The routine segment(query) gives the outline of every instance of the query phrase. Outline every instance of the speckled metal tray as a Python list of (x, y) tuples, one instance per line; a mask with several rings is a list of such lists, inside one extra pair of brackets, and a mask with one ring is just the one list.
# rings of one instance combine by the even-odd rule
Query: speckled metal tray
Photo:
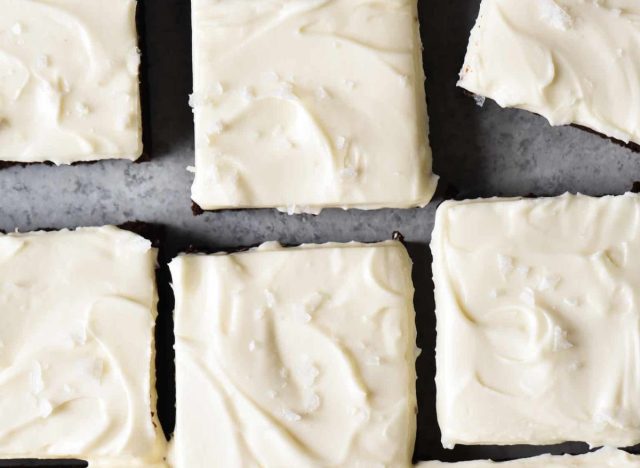
[[(442, 179), (436, 198), (425, 209), (364, 211), (325, 210), (320, 216), (289, 216), (273, 210), (230, 211), (192, 216), (190, 192), (192, 177), (184, 168), (193, 163), (193, 124), (187, 97), (191, 90), (190, 6), (188, 0), (146, 0), (144, 48), (150, 120), (147, 128), (154, 143), (149, 163), (133, 164), (117, 160), (70, 167), (35, 166), (10, 168), (0, 172), (0, 230), (28, 230), (43, 226), (58, 228), (139, 220), (166, 226), (165, 259), (192, 245), (215, 251), (252, 245), (273, 239), (290, 244), (332, 241), (377, 241), (390, 238), (395, 230), (403, 233), (413, 260), (419, 346), (424, 350), (418, 361), (419, 416), (415, 460), (441, 459), (450, 461), (489, 457), (502, 460), (544, 453), (583, 453), (589, 448), (584, 444), (574, 443), (550, 447), (514, 446), (459, 446), (452, 450), (442, 449), (435, 413), (435, 323), (429, 247), (435, 209), (443, 198), (506, 195), (554, 195), (569, 191), (596, 195), (624, 193), (640, 178), (640, 155), (594, 135), (572, 127), (550, 128), (544, 119), (523, 111), (500, 109), (489, 101), (481, 108), (455, 86), (466, 48), (469, 33), (478, 11), (479, 0), (419, 0), (423, 37), (434, 168)], [(174, 422), (173, 364), (171, 322), (172, 297), (167, 285), (167, 270), (161, 271), (161, 311), (158, 332), (158, 371), (159, 413), (165, 432), (171, 433)], [(57, 462), (45, 466), (64, 466)]]

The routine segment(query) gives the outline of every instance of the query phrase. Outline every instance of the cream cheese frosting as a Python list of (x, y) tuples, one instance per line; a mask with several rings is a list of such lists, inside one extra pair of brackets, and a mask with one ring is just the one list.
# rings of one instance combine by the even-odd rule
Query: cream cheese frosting
[(432, 243), (437, 323), (436, 361), (437, 413), (444, 447), (450, 448), (457, 444), (549, 444), (571, 440), (584, 441), (592, 445), (629, 446), (640, 443), (640, 296), (640, 196), (635, 194), (598, 198), (566, 194), (560, 197), (535, 199), (495, 199), (445, 203), (438, 209)]
[(155, 415), (154, 329), (157, 298), (155, 282), (156, 251), (147, 240), (130, 232), (109, 226), (100, 228), (81, 228), (74, 231), (15, 233), (0, 236), (0, 458), (76, 458), (90, 460), (90, 466), (113, 467), (160, 466), (165, 452), (165, 444)]
[(307, 245), (297, 248), (283, 248), (272, 242), (252, 251), (228, 255), (182, 255), (170, 263), (176, 302), (175, 316), (177, 387), (177, 420), (170, 460), (176, 468), (210, 467), (214, 459), (219, 467), (410, 467), (416, 428), (415, 359), (415, 334), (411, 262), (405, 249), (398, 241), (372, 245), (352, 244)]
[(640, 143), (640, 9), (640, 2), (634, 0), (482, 0), (478, 21), (472, 31), (467, 54), (458, 85), (475, 94), (493, 99), (502, 107), (517, 107), (537, 113), (547, 118), (551, 125), (578, 124), (625, 142)]
[(315, 213), (326, 207), (357, 208), (406, 207), (426, 205), (434, 194), (437, 178), (432, 175), (422, 60), (416, 0), (192, 0), (194, 91), (191, 101), (195, 116), (195, 177), (191, 197), (202, 209), (249, 208), (277, 208), (290, 213), (306, 212)]
[(139, 57), (135, 19), (136, 0), (0, 0), (0, 122), (0, 160), (23, 163), (49, 161), (62, 164), (111, 158), (135, 160), (142, 154), (140, 98), (138, 77)]
[(447, 463), (435, 461), (426, 462), (422, 462), (417, 465), (417, 468), (443, 468), (447, 467), (460, 468), (563, 468), (627, 468), (640, 467), (640, 457), (631, 455), (629, 453), (611, 448), (606, 447), (597, 451), (586, 454), (574, 456), (568, 455), (559, 456), (545, 455), (529, 458), (499, 463), (487, 460), (473, 461), (454, 463)]

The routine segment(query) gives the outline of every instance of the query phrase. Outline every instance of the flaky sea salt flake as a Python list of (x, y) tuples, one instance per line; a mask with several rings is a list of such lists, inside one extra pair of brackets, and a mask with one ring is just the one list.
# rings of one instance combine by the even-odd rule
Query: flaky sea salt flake
[(295, 412), (285, 408), (283, 408), (282, 413), (283, 418), (287, 421), (292, 422), (296, 422), (301, 420), (302, 416), (299, 414)]
[(541, 19), (553, 28), (564, 31), (570, 29), (573, 25), (573, 20), (569, 13), (564, 9), (554, 0), (539, 0), (540, 14)]
[(502, 254), (498, 254), (497, 259), (498, 269), (501, 275), (505, 276), (512, 272), (514, 268), (514, 263), (512, 258)]

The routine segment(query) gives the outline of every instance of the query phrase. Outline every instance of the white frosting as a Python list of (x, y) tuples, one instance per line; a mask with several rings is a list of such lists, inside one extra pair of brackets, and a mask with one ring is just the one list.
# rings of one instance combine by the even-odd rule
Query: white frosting
[(417, 468), (444, 468), (448, 467), (457, 468), (573, 468), (627, 468), (640, 467), (640, 457), (631, 455), (623, 451), (605, 447), (597, 451), (582, 455), (573, 456), (569, 455), (557, 456), (545, 455), (524, 459), (498, 463), (487, 460), (473, 461), (454, 463), (447, 463), (435, 461), (426, 462), (422, 462), (417, 465)]
[(0, 458), (75, 458), (96, 460), (95, 466), (146, 466), (163, 459), (164, 444), (157, 420), (151, 413), (155, 411), (153, 330), (156, 314), (155, 264), (156, 252), (146, 239), (114, 227), (103, 227), (54, 232), (0, 235)]
[(0, 122), (0, 161), (37, 162), (50, 161), (60, 164), (111, 158), (137, 159), (142, 154), (140, 105), (138, 75), (139, 58), (135, 20), (136, 0), (0, 0)]
[(552, 125), (579, 124), (622, 141), (640, 143), (640, 21), (640, 2), (635, 0), (483, 0), (477, 22), (471, 34), (468, 51), (458, 85), (473, 93), (493, 99), (501, 106), (526, 109), (546, 117)]
[(632, 194), (616, 197), (593, 198), (566, 194), (558, 198), (534, 199), (500, 199), (445, 203), (438, 209), (432, 243), (437, 323), (437, 415), (445, 448), (457, 444), (546, 444), (575, 440), (597, 445), (630, 446), (640, 442), (640, 320), (640, 196)]
[(317, 213), (322, 207), (364, 208), (424, 206), (432, 198), (437, 178), (431, 174), (431, 152), (427, 138), (428, 128), (416, 0), (243, 0), (193, 0), (194, 94), (196, 170), (191, 198), (204, 209), (279, 207), (283, 211)]
[(373, 245), (351, 244), (310, 245), (285, 249), (276, 244), (267, 244), (249, 252), (230, 255), (185, 255), (173, 260), (170, 266), (176, 298), (175, 323), (176, 330), (177, 416), (171, 459), (176, 468), (209, 467), (212, 460), (225, 467), (312, 467), (329, 466), (374, 467), (410, 467), (416, 428), (415, 361), (415, 332), (410, 260), (405, 249), (397, 241)]

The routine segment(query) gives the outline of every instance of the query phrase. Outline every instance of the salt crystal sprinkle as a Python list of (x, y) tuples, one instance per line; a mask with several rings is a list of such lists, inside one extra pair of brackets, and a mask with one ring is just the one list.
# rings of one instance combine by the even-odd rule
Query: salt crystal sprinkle
[(241, 94), (245, 100), (249, 101), (255, 98), (255, 95), (253, 90), (249, 87), (245, 87), (241, 90)]
[(86, 104), (82, 103), (77, 103), (76, 106), (76, 110), (78, 113), (79, 114), (84, 116), (85, 115), (89, 114), (89, 108)]
[(293, 84), (289, 82), (283, 82), (276, 92), (276, 96), (281, 98), (284, 99), (292, 99), (295, 97), (294, 92)]
[(275, 305), (276, 301), (275, 296), (272, 291), (268, 290), (270, 289), (265, 289), (264, 293), (266, 298), (267, 306), (272, 309)]
[(316, 93), (316, 97), (321, 100), (327, 99), (329, 96), (328, 92), (327, 91), (324, 87), (320, 86), (319, 88), (318, 86)]
[(355, 179), (358, 175), (358, 174), (357, 170), (352, 167), (345, 167), (344, 169), (340, 170), (339, 175), (341, 179), (346, 180), (351, 179)]
[(218, 120), (212, 124), (210, 131), (211, 134), (215, 134), (217, 135), (221, 134), (224, 130), (225, 129), (225, 125), (222, 121)]
[(547, 276), (542, 277), (538, 285), (538, 290), (543, 291), (555, 289), (560, 282), (561, 278), (555, 275)]
[(367, 359), (366, 363), (367, 365), (372, 366), (380, 366), (381, 362), (381, 360), (379, 356), (371, 356)]
[(579, 303), (578, 299), (574, 298), (565, 298), (563, 301), (564, 304), (570, 307), (576, 307), (580, 304)]
[(40, 55), (39, 55), (36, 61), (36, 65), (41, 68), (45, 68), (50, 65), (49, 58), (46, 54), (42, 54)]
[(306, 310), (304, 306), (298, 306), (294, 308), (293, 317), (296, 322), (301, 323), (307, 323), (311, 322), (312, 318), (312, 317)]
[(536, 303), (535, 293), (531, 288), (525, 287), (527, 288), (524, 288), (519, 297), (526, 305), (534, 307)]
[(296, 373), (300, 381), (301, 385), (305, 388), (311, 388), (315, 383), (317, 379), (320, 374), (320, 370), (314, 365), (310, 362), (307, 361), (300, 365), (297, 369)]
[(553, 332), (553, 351), (556, 352), (569, 349), (573, 347), (573, 344), (568, 341), (567, 336), (567, 332), (563, 330), (558, 326), (555, 326)]
[(45, 399), (40, 399), (38, 405), (39, 410), (41, 418), (46, 418), (51, 415), (52, 411), (53, 411), (53, 407), (50, 401)]
[(264, 318), (265, 313), (265, 309), (263, 308), (259, 308), (254, 311), (254, 317), (256, 320), (260, 320)]
[(352, 413), (357, 422), (362, 423), (366, 422), (370, 419), (370, 415), (368, 410), (365, 408), (353, 408)]
[(33, 368), (30, 374), (30, 381), (31, 391), (33, 394), (37, 394), (41, 393), (44, 389), (44, 384), (42, 376), (42, 365), (37, 361), (33, 361)]
[(321, 402), (320, 398), (317, 394), (313, 393), (309, 398), (305, 406), (305, 409), (309, 414), (318, 410), (321, 404)]
[(96, 358), (92, 363), (89, 370), (91, 375), (95, 380), (100, 381), (102, 378), (104, 371), (104, 362), (102, 359)]
[(504, 276), (508, 274), (513, 271), (514, 267), (513, 259), (507, 256), (498, 253), (497, 259), (498, 267), (500, 273)]
[(273, 71), (270, 71), (266, 72), (266, 76), (267, 80), (271, 81), (276, 82), (280, 81), (280, 77), (277, 72)]
[(73, 345), (76, 346), (81, 346), (85, 344), (87, 339), (87, 331), (86, 324), (81, 323), (78, 328), (71, 333), (70, 337)]
[(288, 421), (290, 422), (294, 422), (298, 421), (302, 419), (301, 415), (288, 409), (284, 408), (282, 411), (283, 418)]

